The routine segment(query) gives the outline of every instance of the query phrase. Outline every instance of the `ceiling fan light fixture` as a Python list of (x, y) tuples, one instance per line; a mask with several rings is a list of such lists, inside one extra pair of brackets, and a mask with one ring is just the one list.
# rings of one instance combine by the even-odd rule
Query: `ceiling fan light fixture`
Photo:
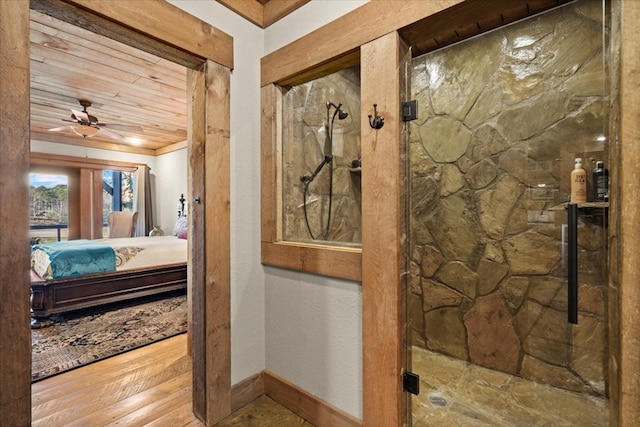
[(71, 130), (78, 135), (86, 138), (87, 137), (91, 137), (96, 135), (99, 130), (98, 128), (93, 128), (95, 127), (79, 124), (75, 124), (70, 126)]
[(128, 140), (131, 144), (135, 146), (139, 146), (143, 141), (142, 139), (135, 137), (129, 137)]

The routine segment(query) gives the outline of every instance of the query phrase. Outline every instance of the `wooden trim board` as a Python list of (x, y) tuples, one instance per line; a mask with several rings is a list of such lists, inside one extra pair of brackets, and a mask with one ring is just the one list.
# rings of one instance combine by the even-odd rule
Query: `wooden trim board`
[(327, 402), (308, 392), (270, 371), (264, 370), (262, 373), (264, 384), (265, 394), (281, 405), (287, 408), (317, 427), (353, 427), (362, 425), (361, 421)]
[(190, 121), (188, 154), (189, 160), (188, 189), (194, 202), (189, 204), (189, 228), (191, 236), (201, 236), (200, 240), (189, 238), (189, 280), (188, 285), (191, 289), (191, 330), (193, 334), (191, 351), (193, 364), (194, 414), (208, 425), (213, 425), (231, 413), (230, 296), (230, 141), (229, 99), (230, 70), (208, 60), (199, 70), (188, 70), (187, 79), (191, 95), (188, 99)]
[(397, 33), (390, 33), (363, 46), (361, 55), (362, 65), (361, 102), (364, 107), (377, 103), (379, 114), (385, 118), (385, 126), (378, 130), (371, 129), (368, 122), (361, 124), (362, 156), (366, 161), (368, 169), (362, 173), (362, 217), (363, 343), (363, 390), (376, 390), (376, 393), (365, 393), (363, 399), (363, 420), (365, 425), (402, 425), (404, 417), (405, 394), (401, 387), (401, 374), (406, 362), (404, 355), (406, 348), (404, 337), (406, 333), (405, 258), (405, 190), (404, 145), (400, 115), (401, 109), (400, 65), (408, 50)]
[(31, 347), (29, 319), (29, 249), (27, 236), (29, 212), (28, 182), (26, 175), (29, 168), (29, 95), (29, 52), (29, 1), (0, 1), (0, 147), (0, 245), (0, 299), (3, 305), (0, 316), (0, 385), (0, 425), (23, 426), (30, 425), (31, 413), (31, 394), (30, 390), (31, 376)]
[(618, 143), (614, 144), (616, 134), (610, 138), (611, 144), (619, 149), (620, 171), (614, 177), (619, 177), (619, 186), (612, 187), (612, 194), (615, 201), (618, 189), (619, 204), (615, 204), (612, 209), (619, 224), (617, 239), (620, 243), (616, 253), (616, 240), (611, 242), (612, 254), (617, 255), (617, 263), (609, 267), (618, 271), (618, 305), (612, 308), (617, 309), (621, 328), (610, 332), (616, 333), (620, 348), (618, 359), (619, 403), (617, 418), (612, 417), (611, 421), (614, 426), (616, 422), (621, 426), (640, 426), (640, 346), (640, 312), (637, 308), (640, 304), (640, 252), (636, 249), (640, 238), (640, 204), (637, 197), (640, 174), (638, 168), (640, 153), (637, 146), (640, 139), (640, 95), (640, 54), (637, 24), (640, 20), (640, 2), (621, 0), (615, 4), (621, 11), (620, 34), (620, 97), (619, 101), (620, 125), (620, 133)]
[(262, 242), (261, 252), (262, 264), (294, 270), (357, 281), (361, 281), (362, 273), (362, 250), (358, 248), (348, 248), (324, 245), (308, 245), (286, 242)]
[[(334, 60), (358, 51), (360, 46), (421, 19), (435, 14), (463, 2), (460, 0), (428, 0), (385, 1), (373, 0), (324, 26), (262, 58), (261, 63), (261, 87), (275, 82), (282, 85), (292, 85), (308, 81), (310, 70), (321, 68), (316, 73), (322, 74), (322, 68), (332, 65)], [(301, 82), (299, 75), (304, 76)]]
[(59, 167), (69, 167), (91, 169), (128, 171), (130, 172), (135, 171), (137, 167), (142, 165), (147, 166), (146, 164), (108, 160), (72, 156), (51, 154), (47, 153), (30, 152), (30, 161), (31, 165)]
[(265, 394), (265, 388), (263, 372), (260, 372), (232, 386), (231, 393), (231, 402), (232, 412), (234, 412)]
[[(205, 22), (166, 2), (160, 2), (153, 0), (138, 0), (134, 2), (107, 2), (99, 0), (31, 0), (31, 7), (39, 11), (62, 20), (89, 30), (190, 68), (197, 67), (203, 60), (208, 59), (233, 70), (233, 38), (229, 35)], [(69, 6), (74, 8), (74, 14), (68, 14)]]
[(351, 427), (362, 426), (362, 422), (356, 418), (325, 401), (295, 385), (274, 373), (266, 369), (232, 386), (231, 398), (233, 412), (252, 402), (263, 395), (267, 395), (276, 402), (318, 427)]
[(257, 0), (215, 0), (261, 28), (265, 28), (269, 26), (298, 8), (311, 0), (284, 0), (270, 1), (263, 3)]
[(231, 324), (230, 217), (230, 165), (230, 69), (208, 60), (205, 64), (205, 147), (205, 177), (204, 198), (199, 202), (191, 203), (191, 211), (203, 204), (205, 211), (204, 237), (205, 249), (204, 317), (206, 334), (202, 350), (205, 356), (207, 408), (205, 420), (207, 425), (212, 425), (231, 413)]

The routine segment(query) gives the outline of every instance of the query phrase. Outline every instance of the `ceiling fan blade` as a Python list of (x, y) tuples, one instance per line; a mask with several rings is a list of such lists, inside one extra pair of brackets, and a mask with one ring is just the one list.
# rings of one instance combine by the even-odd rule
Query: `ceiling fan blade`
[(133, 125), (116, 124), (102, 123), (98, 123), (97, 125), (102, 128), (106, 128), (136, 133), (141, 133), (143, 132), (143, 128), (141, 126)]
[(91, 122), (88, 114), (84, 112), (71, 109), (71, 110), (73, 114), (78, 120), (84, 122), (89, 123)]
[(110, 138), (121, 141), (125, 141), (126, 139), (124, 136), (110, 130), (103, 127), (100, 127), (99, 132), (100, 133)]
[(67, 131), (71, 131), (71, 126), (60, 126), (62, 127), (57, 127), (49, 129), (47, 130), (50, 131), (54, 132)]

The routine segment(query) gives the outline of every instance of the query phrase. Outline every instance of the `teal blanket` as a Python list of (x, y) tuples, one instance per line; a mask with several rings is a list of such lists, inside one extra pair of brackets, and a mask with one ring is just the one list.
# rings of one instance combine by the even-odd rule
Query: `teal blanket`
[(114, 249), (106, 245), (95, 243), (89, 240), (73, 240), (33, 246), (33, 250), (40, 250), (45, 252), (48, 256), (50, 264), (50, 278), (60, 278), (95, 273), (108, 272), (116, 270), (116, 258)]

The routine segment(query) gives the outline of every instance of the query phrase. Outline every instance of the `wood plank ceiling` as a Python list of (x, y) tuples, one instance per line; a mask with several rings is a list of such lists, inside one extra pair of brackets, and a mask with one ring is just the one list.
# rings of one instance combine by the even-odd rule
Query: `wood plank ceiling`
[[(31, 86), (30, 100), (31, 110), (31, 139), (153, 155), (168, 151), (173, 147), (183, 147), (187, 137), (186, 71), (184, 67), (131, 47), (35, 11), (31, 10), (30, 46)], [(72, 124), (62, 120), (71, 120), (71, 109), (82, 111), (79, 100), (87, 100), (93, 104), (87, 110), (102, 123), (113, 124), (136, 125), (143, 127), (143, 133), (135, 133), (112, 129), (126, 138), (123, 142), (110, 138), (99, 131), (95, 136), (84, 138), (70, 131), (53, 133), (49, 129)], [(139, 138), (136, 146), (130, 138)]]
[[(150, 155), (157, 155), (185, 147), (187, 136), (186, 71), (184, 67), (129, 46), (61, 21), (31, 9), (30, 47), (31, 69), (30, 117), (31, 139), (36, 140)], [(142, 126), (142, 134), (110, 129), (127, 138), (123, 141), (111, 138), (102, 130), (94, 136), (84, 138), (71, 131), (53, 132), (49, 129), (70, 125), (72, 109), (82, 112), (81, 99), (92, 103), (87, 111), (101, 123)], [(270, 23), (274, 22), (310, 0), (281, 0), (273, 3), (268, 0), (236, 1), (225, 1), (240, 8), (230, 8), (241, 15), (242, 10), (254, 8), (262, 20), (263, 9), (271, 2)]]

